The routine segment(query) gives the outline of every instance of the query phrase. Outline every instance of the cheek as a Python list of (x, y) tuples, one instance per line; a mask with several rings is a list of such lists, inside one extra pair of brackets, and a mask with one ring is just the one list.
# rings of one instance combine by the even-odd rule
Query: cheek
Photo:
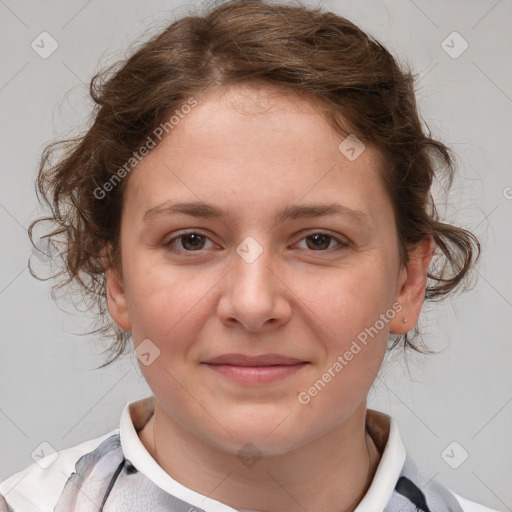
[(194, 390), (188, 379), (189, 372), (193, 370), (194, 345), (193, 341), (199, 339), (205, 323), (213, 308), (210, 298), (215, 284), (222, 276), (215, 271), (200, 273), (196, 270), (163, 263), (151, 264), (140, 261), (130, 267), (129, 307), (134, 345), (151, 342), (148, 346), (157, 355), (147, 366), (141, 358), (139, 366), (149, 386), (159, 398), (170, 403), (179, 410), (188, 410), (187, 401), (191, 398), (183, 389)]
[(304, 295), (314, 311), (325, 323), (329, 327), (328, 331), (334, 339), (346, 341), (355, 337), (366, 328), (371, 326), (378, 320), (380, 315), (384, 313), (392, 306), (394, 289), (392, 280), (389, 276), (390, 272), (386, 271), (378, 261), (369, 261), (367, 265), (354, 266), (334, 272), (315, 287), (311, 286)]
[(355, 404), (367, 393), (380, 368), (386, 349), (390, 322), (397, 312), (392, 308), (393, 300), (392, 283), (382, 264), (373, 260), (371, 264), (343, 269), (333, 275), (321, 286), (311, 287), (305, 295), (307, 304), (324, 326), (322, 340), (324, 347), (324, 358), (320, 361), (318, 377), (321, 381), (317, 387), (321, 388), (327, 381), (330, 391), (322, 392), (323, 398), (318, 401), (329, 403), (333, 401), (340, 404)]
[[(340, 272), (335, 279), (331, 279), (328, 285), (310, 292), (310, 301), (308, 305), (327, 327), (321, 331), (328, 334), (322, 336), (323, 353), (311, 378), (307, 380), (299, 391), (297, 399), (304, 423), (311, 430), (334, 427), (348, 417), (365, 399), (380, 369), (386, 350), (390, 321), (396, 312), (390, 309), (390, 294), (381, 289), (382, 281), (378, 279), (379, 273), (368, 270), (359, 271), (354, 268), (346, 272)], [(321, 426), (315, 425), (318, 417), (323, 418)]]
[(181, 334), (185, 331), (189, 332), (201, 324), (198, 318), (208, 301), (208, 294), (222, 275), (215, 271), (200, 272), (192, 267), (176, 266), (164, 262), (154, 263), (141, 260), (133, 260), (126, 268), (126, 274), (130, 276), (128, 290), (128, 304), (129, 312), (132, 323), (132, 331), (135, 342), (148, 338), (158, 340), (168, 339), (178, 340), (182, 338)]

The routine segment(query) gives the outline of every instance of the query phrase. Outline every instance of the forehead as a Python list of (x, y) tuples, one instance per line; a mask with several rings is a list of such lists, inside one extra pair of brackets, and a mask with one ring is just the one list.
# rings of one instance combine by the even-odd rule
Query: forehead
[(296, 203), (302, 198), (317, 202), (343, 201), (348, 208), (377, 210), (385, 192), (379, 175), (380, 155), (374, 148), (368, 147), (352, 162), (339, 148), (345, 137), (333, 130), (322, 114), (323, 105), (292, 94), (284, 95), (283, 91), (276, 88), (245, 86), (213, 91), (197, 98), (197, 105), (184, 115), (160, 144), (145, 157), (130, 176), (124, 199), (125, 205), (129, 202), (132, 207), (146, 210), (168, 199), (206, 200), (211, 203), (230, 201), (230, 205), (254, 209), (263, 208), (282, 207), (283, 202)]
[[(183, 152), (193, 148), (201, 151), (195, 155), (199, 158), (219, 158), (235, 161), (245, 162), (246, 167), (263, 160), (274, 159), (283, 156), (289, 158), (295, 154), (297, 158), (304, 156), (303, 145), (306, 141), (322, 142), (322, 147), (317, 151), (308, 151), (308, 158), (314, 158), (330, 143), (336, 148), (339, 136), (333, 133), (320, 113), (321, 107), (319, 102), (306, 101), (299, 96), (292, 94), (286, 95), (282, 89), (269, 87), (244, 85), (225, 89), (218, 89), (198, 98), (198, 104), (171, 132), (164, 143), (172, 146), (174, 151)], [(249, 161), (248, 157), (257, 157)]]

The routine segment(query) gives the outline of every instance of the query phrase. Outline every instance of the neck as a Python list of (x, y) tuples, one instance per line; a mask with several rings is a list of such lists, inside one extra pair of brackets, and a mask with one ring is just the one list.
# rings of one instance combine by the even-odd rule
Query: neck
[(172, 478), (193, 490), (236, 509), (245, 509), (272, 512), (286, 510), (290, 512), (302, 512), (306, 510), (332, 510), (338, 512), (349, 512), (354, 510), (369, 488), (380, 458), (380, 454), (365, 428), (366, 403), (362, 403), (347, 420), (324, 435), (290, 452), (277, 456), (265, 457), (243, 465), (236, 454), (226, 452), (199, 438), (168, 415), (155, 400), (155, 412), (138, 436), (151, 455)]

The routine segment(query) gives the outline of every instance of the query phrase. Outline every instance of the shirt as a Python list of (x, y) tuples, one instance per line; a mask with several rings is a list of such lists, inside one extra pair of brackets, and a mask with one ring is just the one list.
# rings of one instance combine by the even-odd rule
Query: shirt
[[(201, 494), (181, 484), (164, 471), (146, 449), (139, 438), (138, 433), (154, 413), (154, 396), (148, 397), (126, 404), (121, 415), (119, 427), (99, 437), (48, 455), (0, 483), (0, 512), (150, 512), (259, 512), (250, 510), (238, 510)], [(369, 409), (366, 413), (366, 428), (382, 456), (369, 489), (354, 511), (356, 512), (497, 512), (460, 497), (437, 482), (424, 480), (413, 462), (407, 455), (394, 420), (386, 414)]]

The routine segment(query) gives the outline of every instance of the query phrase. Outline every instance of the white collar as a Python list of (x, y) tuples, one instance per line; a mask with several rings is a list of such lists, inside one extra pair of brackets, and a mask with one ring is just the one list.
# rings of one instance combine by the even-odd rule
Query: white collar
[[(230, 507), (225, 504), (196, 492), (173, 479), (153, 458), (141, 442), (137, 433), (147, 422), (153, 413), (154, 407), (154, 397), (150, 396), (139, 400), (126, 404), (121, 415), (120, 426), (120, 439), (124, 456), (141, 472), (163, 490), (179, 499), (193, 506), (213, 512), (244, 512)], [(382, 455), (371, 485), (354, 512), (375, 512), (384, 509), (392, 494), (406, 458), (406, 453), (395, 422), (391, 417), (383, 413), (367, 409), (366, 423), (370, 434)]]
[(368, 409), (366, 417), (366, 423), (370, 434), (382, 455), (372, 482), (366, 494), (356, 508), (354, 512), (374, 512), (383, 510), (390, 499), (399, 477), (406, 458), (406, 452), (403, 444), (395, 421), (389, 416), (381, 412)]

